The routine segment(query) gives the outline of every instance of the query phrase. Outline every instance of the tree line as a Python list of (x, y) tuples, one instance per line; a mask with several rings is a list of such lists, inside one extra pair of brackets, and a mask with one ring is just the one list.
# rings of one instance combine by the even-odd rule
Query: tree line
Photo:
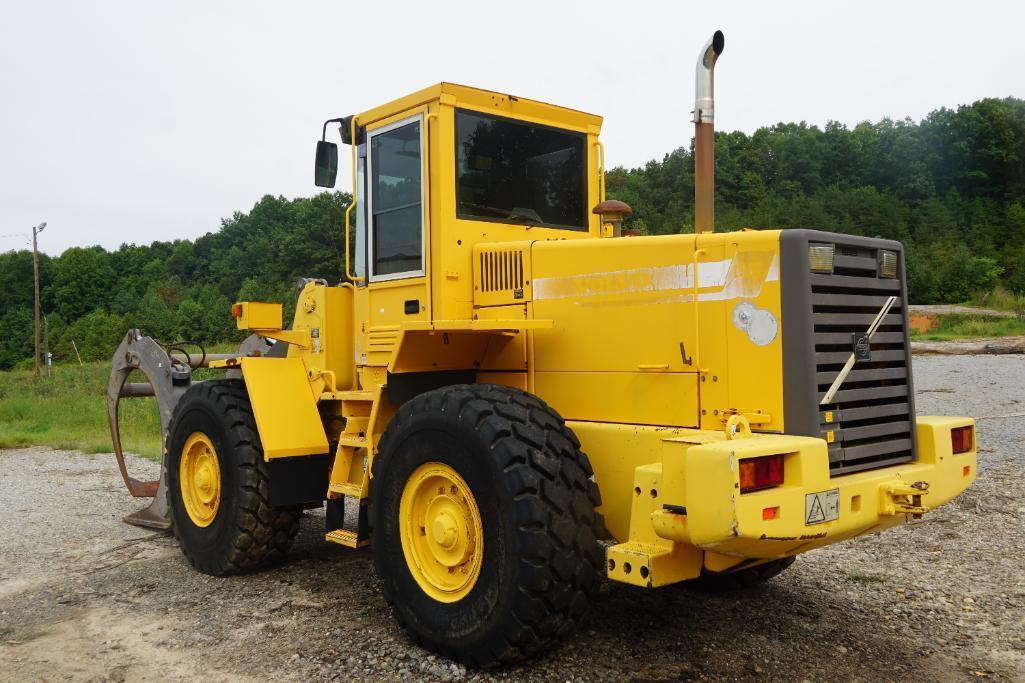
[[(999, 284), (1015, 293), (1025, 292), (1025, 101), (1014, 98), (980, 100), (970, 105), (934, 111), (921, 121), (884, 119), (876, 123), (864, 122), (852, 128), (832, 121), (823, 128), (802, 123), (782, 123), (759, 129), (750, 135), (739, 132), (716, 133), (716, 225), (718, 230), (749, 228), (809, 228), (901, 240), (907, 247), (909, 297), (913, 303), (962, 303), (975, 291), (989, 291)], [(634, 211), (624, 225), (646, 234), (686, 232), (693, 228), (693, 149), (680, 148), (637, 169), (616, 168), (606, 173), (607, 194), (630, 204)]]
[[(804, 123), (781, 123), (754, 131), (716, 133), (716, 223), (719, 230), (804, 227), (901, 240), (907, 247), (909, 298), (916, 303), (961, 302), (975, 292), (1001, 287), (1025, 294), (1025, 100), (987, 99), (953, 109), (937, 109), (921, 121), (885, 119), (849, 127), (832, 121), (822, 128)], [(229, 312), (232, 301), (275, 300), (290, 306), (298, 277), (319, 277), (335, 283), (343, 277), (343, 218), (349, 195), (337, 192), (296, 199), (265, 196), (247, 213), (237, 212), (215, 231), (193, 240), (156, 241), (148, 245), (124, 244), (112, 252), (99, 247), (73, 247), (56, 257), (40, 255), (41, 298), (51, 349), (56, 359), (74, 359), (73, 339), (83, 360), (107, 359), (127, 329), (137, 326), (160, 340), (234, 341), (240, 337)], [(693, 231), (693, 148), (681, 147), (639, 168), (611, 168), (606, 175), (607, 196), (628, 202), (635, 211), (625, 226), (649, 235)], [(0, 369), (31, 363), (33, 344), (32, 254), (23, 250), (0, 254)]]
[[(48, 328), (49, 344), (56, 360), (76, 359), (73, 340), (83, 360), (107, 360), (128, 329), (136, 326), (161, 341), (196, 340), (205, 343), (241, 340), (229, 311), (232, 303), (243, 300), (284, 301), (290, 317), (294, 286), (299, 277), (317, 277), (337, 283), (342, 276), (344, 248), (341, 226), (350, 195), (338, 192), (291, 200), (266, 195), (247, 213), (238, 212), (222, 222), (220, 229), (193, 240), (156, 241), (148, 245), (124, 244), (112, 252), (97, 246), (69, 248), (56, 258), (40, 254), (41, 305)], [(21, 364), (31, 367), (33, 348), (32, 252), (23, 250), (0, 254), (0, 370)]]

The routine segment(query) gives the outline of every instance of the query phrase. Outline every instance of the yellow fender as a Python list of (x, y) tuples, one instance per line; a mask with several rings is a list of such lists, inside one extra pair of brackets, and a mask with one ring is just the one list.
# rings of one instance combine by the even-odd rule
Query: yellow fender
[(306, 366), (301, 358), (275, 358), (247, 357), (239, 360), (262, 444), (265, 460), (284, 457), (325, 454), (329, 452), (328, 439), (317, 406), (317, 398), (313, 391)]

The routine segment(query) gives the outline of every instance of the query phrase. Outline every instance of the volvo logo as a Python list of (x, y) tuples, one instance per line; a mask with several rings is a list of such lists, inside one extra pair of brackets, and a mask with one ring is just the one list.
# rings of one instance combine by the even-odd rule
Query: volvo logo
[(859, 361), (863, 360), (867, 361), (871, 359), (871, 355), (870, 336), (865, 333), (853, 333), (853, 352), (855, 360)]

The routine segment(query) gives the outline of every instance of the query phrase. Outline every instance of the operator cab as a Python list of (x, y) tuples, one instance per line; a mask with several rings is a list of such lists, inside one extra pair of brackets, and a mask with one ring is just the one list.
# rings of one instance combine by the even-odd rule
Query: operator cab
[(391, 324), (413, 320), (470, 319), (473, 295), (472, 262), (474, 245), (483, 242), (564, 239), (598, 236), (600, 219), (590, 210), (603, 200), (603, 171), (599, 135), (602, 118), (574, 110), (474, 88), (442, 83), (366, 112), (325, 122), (323, 139), (317, 144), (316, 184), (333, 188), (338, 164), (337, 145), (326, 140), (327, 124), (338, 123), (343, 144), (350, 145), (354, 201), (346, 215), (348, 241), (347, 279), (385, 305), (367, 303), (372, 323)]

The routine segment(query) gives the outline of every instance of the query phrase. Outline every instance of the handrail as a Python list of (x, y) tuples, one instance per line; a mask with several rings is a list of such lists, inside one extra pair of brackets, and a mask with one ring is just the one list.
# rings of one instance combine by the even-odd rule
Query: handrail
[(357, 203), (357, 175), (356, 171), (357, 165), (356, 122), (357, 124), (357, 116), (352, 116), (350, 122), (351, 158), (352, 186), (352, 199), (345, 213), (345, 274), (349, 281), (356, 282), (360, 282), (365, 281), (366, 277), (356, 276), (351, 273), (350, 257), (350, 216), (353, 209)]
[(707, 253), (705, 249), (695, 249), (693, 257), (693, 280), (692, 284), (693, 288), (694, 312), (695, 337), (694, 350), (694, 365), (700, 375), (709, 372), (705, 369), (702, 369), (700, 361), (700, 335), (699, 312), (699, 286), (698, 277), (699, 257)]
[[(423, 225), (422, 229), (423, 249), (423, 266), (425, 275), (429, 277), (432, 271), (432, 258), (431, 240), (427, 232), (433, 228), (431, 217), (433, 206), (431, 195), (433, 189), (431, 178), (431, 168), (430, 123), (432, 119), (440, 120), (439, 112), (432, 112), (425, 109), (423, 120), (422, 140), (423, 158), (420, 163), (427, 168), (422, 177), (423, 214)], [(429, 315), (433, 316), (433, 310)]]

